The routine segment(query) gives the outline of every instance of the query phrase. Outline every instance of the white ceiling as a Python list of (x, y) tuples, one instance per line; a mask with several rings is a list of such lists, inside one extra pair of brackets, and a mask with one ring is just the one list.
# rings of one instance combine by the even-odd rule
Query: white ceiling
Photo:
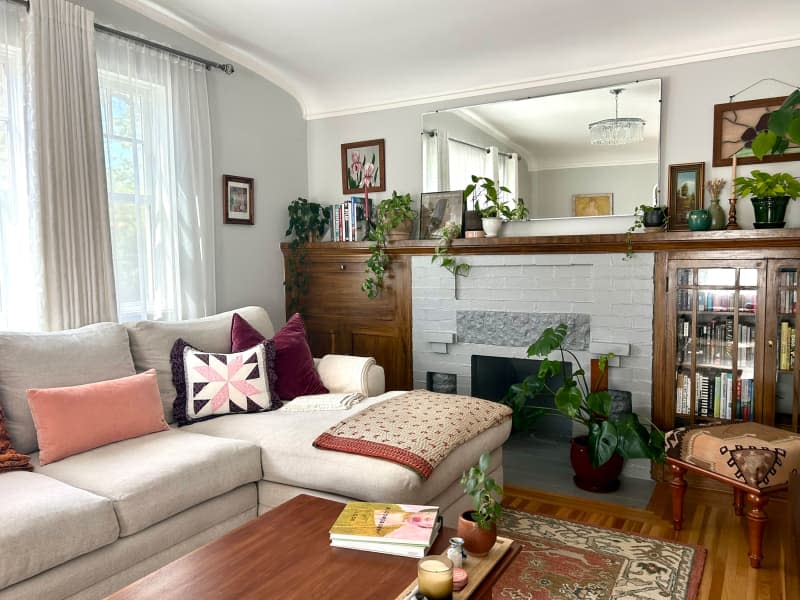
[(633, 0), (370, 0), (115, 0), (174, 29), (266, 77), (296, 97), (308, 119), (523, 88), (749, 52), (800, 45), (800, 0), (653, 1)]

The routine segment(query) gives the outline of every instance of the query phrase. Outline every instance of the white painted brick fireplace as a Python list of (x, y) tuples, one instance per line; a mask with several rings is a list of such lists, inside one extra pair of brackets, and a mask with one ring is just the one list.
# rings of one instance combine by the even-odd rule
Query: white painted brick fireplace
[[(417, 389), (426, 387), (428, 372), (456, 374), (458, 393), (469, 394), (471, 387), (471, 358), (473, 354), (525, 358), (527, 347), (535, 338), (537, 331), (522, 345), (499, 345), (497, 332), (486, 336), (488, 343), (466, 343), (458, 337), (457, 312), (462, 311), (462, 330), (466, 326), (463, 311), (496, 311), (494, 323), (502, 333), (504, 320), (510, 328), (518, 321), (541, 318), (542, 314), (569, 313), (589, 316), (589, 339), (596, 347), (600, 342), (629, 345), (629, 355), (619, 357), (618, 365), (609, 369), (609, 388), (631, 391), (634, 411), (649, 418), (651, 410), (654, 254), (637, 252), (630, 261), (621, 253), (577, 254), (461, 255), (457, 258), (472, 265), (469, 277), (456, 278), (424, 255), (412, 258), (413, 354), (414, 384)], [(649, 477), (648, 465), (643, 461), (629, 461), (626, 470), (627, 475)], [(591, 357), (588, 349), (575, 351), (579, 359), (588, 372)], [(468, 339), (482, 339), (473, 329)]]

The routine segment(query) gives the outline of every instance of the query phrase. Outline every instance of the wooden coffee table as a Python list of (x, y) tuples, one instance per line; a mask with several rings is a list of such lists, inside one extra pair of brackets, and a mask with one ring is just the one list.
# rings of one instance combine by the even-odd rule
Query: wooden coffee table
[[(394, 599), (415, 577), (418, 559), (330, 547), (328, 530), (344, 506), (340, 503), (306, 495), (300, 495), (255, 519), (122, 589), (108, 598), (115, 600), (163, 600), (167, 598), (215, 599), (307, 599), (346, 598), (350, 600)], [(492, 586), (521, 550), (515, 542), (470, 598), (490, 599)], [(444, 527), (430, 553), (443, 553), (455, 531)]]

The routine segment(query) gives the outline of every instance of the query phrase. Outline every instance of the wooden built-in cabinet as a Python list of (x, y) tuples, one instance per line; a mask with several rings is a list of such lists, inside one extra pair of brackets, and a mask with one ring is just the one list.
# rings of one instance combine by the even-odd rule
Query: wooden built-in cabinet
[[(410, 256), (393, 257), (381, 292), (376, 299), (369, 299), (360, 288), (365, 278), (365, 261), (368, 255), (366, 250), (356, 252), (344, 250), (337, 252), (333, 244), (328, 248), (307, 248), (302, 266), (305, 278), (301, 308), (311, 349), (314, 357), (331, 353), (373, 357), (385, 369), (387, 390), (412, 389), (411, 320), (410, 308), (411, 289)], [(287, 313), (294, 309), (287, 303)]]
[(663, 326), (654, 326), (654, 343), (660, 350), (660, 365), (654, 361), (654, 420), (663, 428), (712, 421), (754, 421), (798, 431), (800, 416), (800, 369), (796, 356), (796, 324), (800, 252), (796, 250), (667, 253), (657, 261), (656, 281), (664, 280), (663, 305), (656, 310), (657, 317), (663, 314)]

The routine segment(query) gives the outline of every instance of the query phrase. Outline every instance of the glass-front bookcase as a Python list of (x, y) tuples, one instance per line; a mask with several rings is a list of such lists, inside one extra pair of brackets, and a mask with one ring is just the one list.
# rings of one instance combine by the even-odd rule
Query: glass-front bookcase
[(760, 357), (759, 339), (763, 311), (762, 304), (764, 279), (763, 264), (750, 261), (672, 261), (670, 279), (674, 301), (674, 422), (676, 426), (708, 421), (761, 421), (762, 401), (761, 389), (757, 384)]
[(672, 352), (674, 384), (670, 386), (672, 424), (676, 426), (713, 421), (756, 421), (797, 431), (800, 426), (800, 367), (796, 357), (797, 299), (800, 288), (800, 259), (726, 260), (694, 260), (677, 259), (668, 261), (668, 321), (666, 325), (667, 343)]

